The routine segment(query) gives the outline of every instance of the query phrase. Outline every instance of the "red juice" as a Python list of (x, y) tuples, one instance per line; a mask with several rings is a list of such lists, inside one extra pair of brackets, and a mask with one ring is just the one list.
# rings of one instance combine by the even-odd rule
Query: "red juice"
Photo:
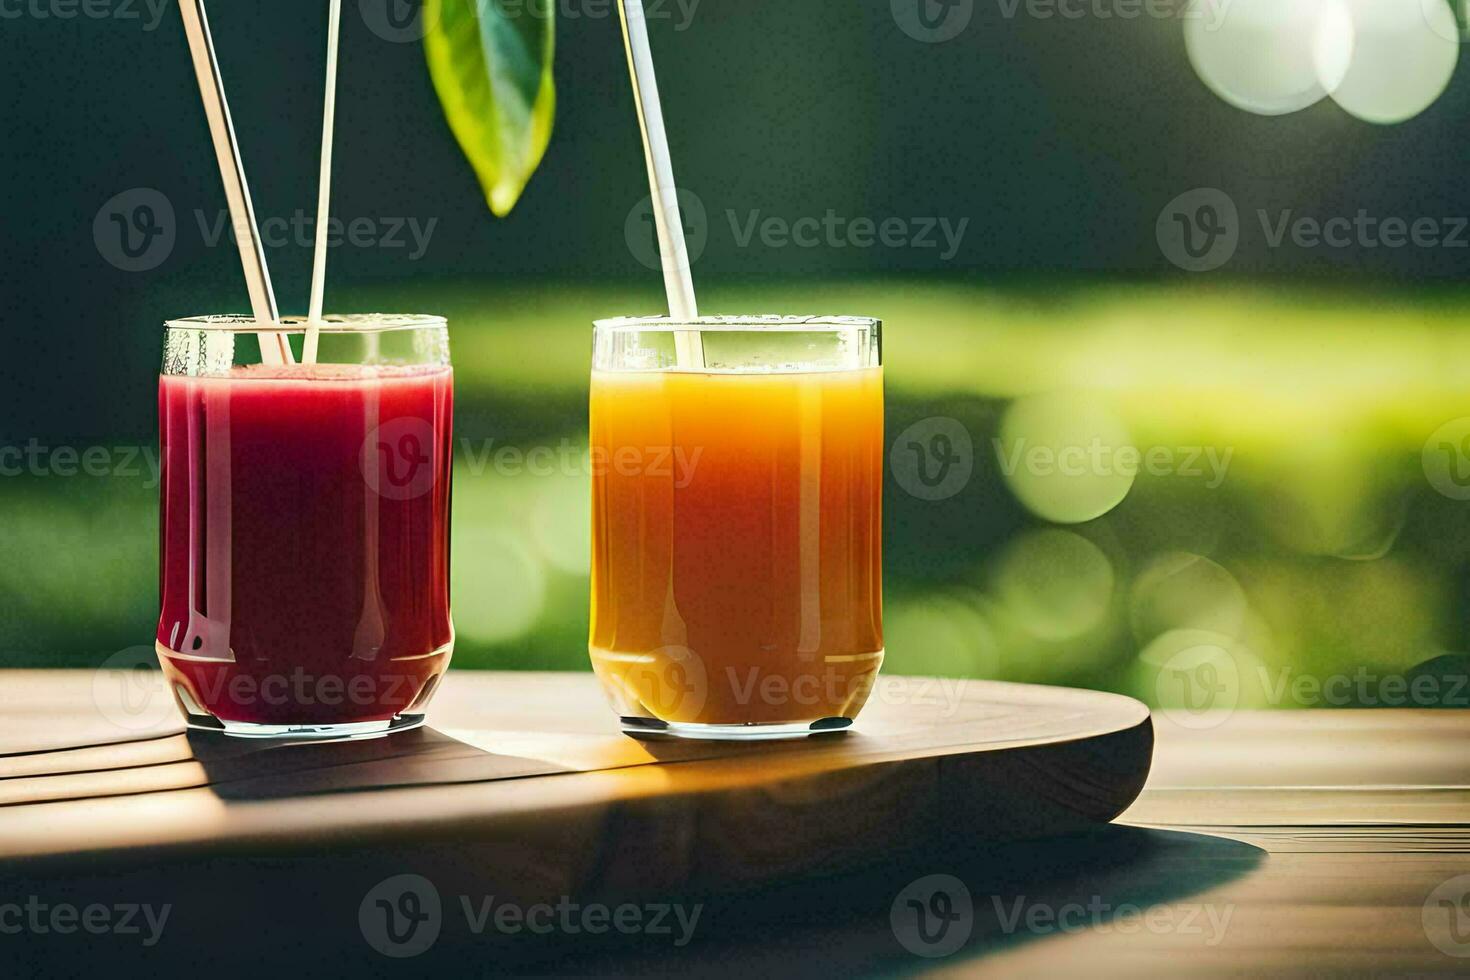
[(364, 367), (344, 365), (236, 367), (227, 377), (162, 377), (159, 396), (162, 464), (159, 654), (165, 673), (191, 722), (245, 732), (255, 725), (304, 729), (398, 721), (421, 712), (450, 659), (454, 639), (449, 598), (452, 372), (448, 367)]

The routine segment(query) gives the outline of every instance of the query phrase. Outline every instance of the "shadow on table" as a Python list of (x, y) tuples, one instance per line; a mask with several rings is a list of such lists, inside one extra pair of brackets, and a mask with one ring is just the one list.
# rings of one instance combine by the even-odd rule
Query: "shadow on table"
[(267, 800), (334, 793), (481, 782), (569, 771), (545, 760), (491, 753), (427, 727), (376, 738), (328, 741), (248, 740), (192, 730), (187, 737), (194, 759), (204, 770), (210, 791), (227, 801)]
[(206, 788), (225, 801), (255, 801), (392, 788), (463, 784), (571, 771), (555, 761), (487, 751), (431, 729), (423, 728), (372, 739), (325, 741), (241, 739), (205, 732), (173, 732), (122, 740), (11, 755), (0, 758), (0, 807), (74, 802)]
[[(1251, 873), (1263, 860), (1265, 851), (1244, 843), (1196, 834), (1108, 825), (1068, 837), (979, 847), (964, 855), (912, 855), (854, 874), (813, 878), (780, 887), (743, 892), (677, 896), (668, 900), (673, 907), (683, 906), (685, 922), (700, 908), (691, 941), (679, 948), (678, 916), (671, 935), (622, 937), (599, 945), (563, 943), (516, 951), (516, 967), (537, 973), (623, 975), (649, 975), (691, 972), (704, 976), (900, 974), (946, 964), (983, 961), (985, 957), (1028, 943), (1042, 944), (1075, 932), (1119, 926), (1143, 931), (1143, 916), (1156, 906), (1178, 903)], [(1202, 909), (1189, 925), (1205, 941), (1223, 925)], [(969, 892), (966, 904), (955, 879)]]
[[(979, 847), (965, 854), (883, 856), (865, 871), (810, 877), (774, 887), (704, 889), (672, 894), (588, 894), (552, 899), (541, 919), (550, 934), (532, 935), (537, 908), (502, 893), (460, 887), (452, 874), (457, 865), (472, 881), (487, 852), (449, 841), (383, 839), (367, 856), (362, 850), (265, 857), (242, 851), (90, 878), (13, 878), (15, 894), (45, 895), (48, 903), (95, 904), (101, 897), (174, 913), (162, 943), (141, 946), (139, 936), (109, 936), (87, 942), (52, 933), (23, 937), (19, 946), (0, 943), (0, 976), (10, 958), (28, 967), (13, 976), (40, 975), (30, 967), (45, 962), (53, 975), (95, 975), (131, 964), (159, 975), (253, 976), (282, 972), (367, 977), (499, 975), (765, 977), (902, 975), (943, 965), (984, 968), (993, 955), (1028, 944), (1027, 975), (1087, 974), (1069, 934), (1117, 927), (1126, 915), (1136, 924), (1156, 906), (1188, 907), (1192, 898), (1252, 873), (1265, 854), (1251, 845), (1196, 834), (1107, 826), (1066, 838)], [(548, 875), (538, 843), (518, 834), (497, 842), (499, 868), (527, 881)], [(951, 876), (965, 885), (971, 910), (917, 889), (933, 874)], [(421, 928), (424, 942), (409, 948), (383, 930)], [(1201, 946), (1219, 924), (1205, 916), (1195, 920)], [(516, 911), (508, 927), (498, 916), (505, 907)], [(930, 917), (919, 922), (910, 898)]]

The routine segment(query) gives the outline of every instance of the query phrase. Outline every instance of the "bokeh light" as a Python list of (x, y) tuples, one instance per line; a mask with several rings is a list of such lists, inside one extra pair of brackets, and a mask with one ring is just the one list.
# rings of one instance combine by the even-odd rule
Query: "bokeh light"
[(990, 678), (998, 677), (1001, 669), (1000, 645), (991, 626), (976, 603), (966, 602), (960, 597), (942, 594), (920, 599), (890, 601), (885, 612), (884, 632), (887, 651), (884, 668), (885, 673)]
[(1127, 496), (1137, 474), (1137, 459), (1126, 428), (1111, 406), (1099, 398), (1079, 392), (1060, 392), (1019, 399), (1011, 406), (1002, 422), (997, 450), (999, 464), (1007, 484), (1019, 500), (1036, 515), (1056, 523), (1072, 524), (1090, 521), (1110, 511)]
[(1297, 112), (1330, 95), (1346, 112), (1371, 123), (1394, 124), (1414, 117), (1434, 103), (1446, 88), (1458, 62), (1460, 27), (1451, 0), (1233, 0), (1223, 3), (1195, 0), (1183, 20), (1186, 49), (1198, 76), (1218, 97), (1241, 109), (1266, 116)]
[(1082, 635), (1104, 622), (1112, 601), (1115, 579), (1111, 562), (1095, 544), (1074, 532), (1053, 528), (1030, 532), (1013, 542), (1002, 555), (996, 567), (996, 591), (1009, 616), (1031, 635), (1048, 640), (1063, 640)]
[[(1426, 20), (1435, 31), (1447, 40), (1458, 43), (1470, 41), (1470, 30), (1466, 30), (1470, 22), (1470, 0), (1420, 0)], [(1448, 22), (1435, 8), (1442, 8), (1451, 14)]]
[[(585, 468), (576, 471), (528, 477), (535, 483), (536, 496), (531, 509), (531, 528), (534, 542), (541, 556), (558, 571), (579, 576), (588, 576), (590, 566), (590, 492)], [(588, 458), (585, 448), (575, 460), (585, 464)]]
[(1345, 38), (1329, 10), (1336, 0), (1233, 0), (1225, 3), (1194, 0), (1183, 19), (1187, 53), (1201, 80), (1223, 100), (1244, 110), (1264, 115), (1277, 115), (1299, 111), (1323, 99), (1335, 79), (1319, 70), (1321, 64), (1345, 62), (1343, 47), (1353, 44), (1350, 32)]
[(1253, 489), (1252, 503), (1260, 523), (1279, 543), (1295, 552), (1357, 560), (1375, 560), (1387, 554), (1396, 542), (1407, 520), (1407, 500), (1391, 473), (1378, 464), (1367, 448), (1336, 437), (1322, 436), (1303, 443), (1294, 453), (1278, 458)]
[(1205, 630), (1184, 629), (1170, 631), (1158, 636), (1141, 651), (1133, 668), (1133, 691), (1161, 709), (1164, 717), (1174, 723), (1192, 727), (1191, 720), (1212, 712), (1227, 712), (1243, 708), (1261, 708), (1272, 704), (1271, 673), (1251, 650), (1233, 637)]
[(1350, 17), (1353, 37), (1351, 57), (1339, 83), (1330, 94), (1344, 110), (1365, 121), (1381, 124), (1399, 123), (1416, 116), (1436, 101), (1446, 88), (1458, 62), (1458, 28), (1454, 12), (1444, 0), (1335, 0)]
[(546, 572), (542, 562), (521, 533), (511, 528), (491, 526), (461, 529), (458, 536), (472, 545), (455, 551), (453, 616), (457, 632), (468, 639), (481, 642), (502, 642), (515, 639), (530, 631), (541, 614), (546, 598)]
[(1182, 552), (1172, 552), (1157, 556), (1134, 581), (1130, 601), (1130, 620), (1136, 637), (1143, 643), (1167, 632), (1190, 629), (1207, 631), (1220, 636), (1239, 637), (1246, 620), (1247, 602), (1243, 591), (1233, 575), (1221, 565), (1203, 556)]

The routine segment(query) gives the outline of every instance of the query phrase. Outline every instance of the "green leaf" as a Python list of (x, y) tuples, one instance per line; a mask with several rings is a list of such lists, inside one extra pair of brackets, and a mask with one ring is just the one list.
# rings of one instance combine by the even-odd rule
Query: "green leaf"
[(501, 218), (510, 212), (542, 159), (550, 139), (555, 109), (555, 91), (552, 70), (554, 50), (554, 12), (552, 0), (426, 0), (422, 13), (427, 29), (424, 39), (429, 71), (451, 129), (476, 173), (492, 211)]

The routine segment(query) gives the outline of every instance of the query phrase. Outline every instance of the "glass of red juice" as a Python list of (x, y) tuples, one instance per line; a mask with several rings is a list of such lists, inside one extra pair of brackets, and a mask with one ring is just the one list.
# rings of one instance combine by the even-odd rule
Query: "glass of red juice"
[(417, 725), (451, 658), (454, 639), (449, 593), (453, 381), (446, 322), (440, 317), (365, 315), (328, 318), (318, 330), (318, 355), (313, 365), (299, 363), (306, 325), (289, 319), (276, 326), (298, 363), (266, 363), (258, 324), (249, 317), (211, 316), (169, 321), (160, 381), (160, 616), (155, 646), (170, 687), (190, 727), (261, 737), (347, 737), (373, 735)]

